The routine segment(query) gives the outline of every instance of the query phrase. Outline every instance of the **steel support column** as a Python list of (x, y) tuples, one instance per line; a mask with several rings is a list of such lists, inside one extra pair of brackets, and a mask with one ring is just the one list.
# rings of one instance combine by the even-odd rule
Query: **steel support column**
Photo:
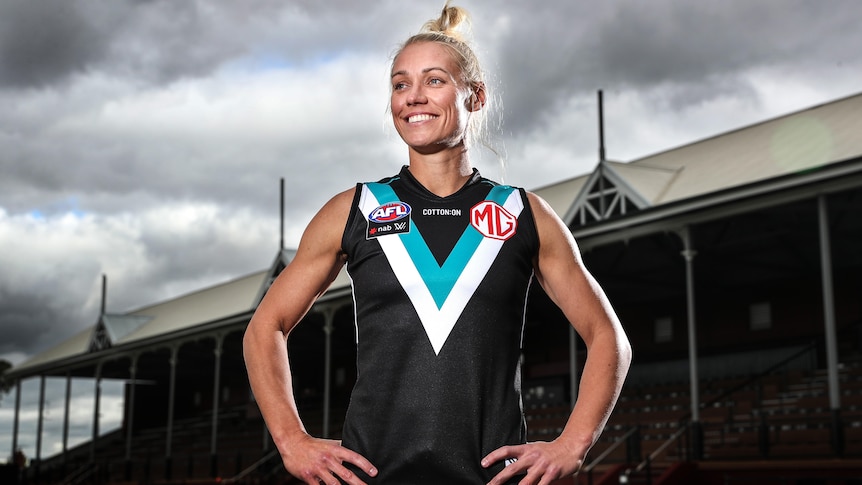
[(844, 450), (843, 427), (840, 412), (841, 408), (838, 369), (838, 355), (832, 271), (831, 242), (829, 227), (827, 199), (825, 195), (819, 195), (817, 199), (821, 264), (821, 274), (823, 298), (828, 383), (829, 387), (830, 408), (832, 415), (831, 444), (834, 452), (838, 455), (842, 455)]
[(699, 379), (695, 304), (694, 272), (693, 263), (697, 253), (693, 248), (690, 227), (686, 226), (679, 232), (685, 248), (681, 253), (685, 260), (686, 266), (686, 288), (689, 364), (690, 386), (691, 423), (690, 434), (690, 447), (691, 459), (698, 460), (703, 456), (702, 428), (699, 417)]

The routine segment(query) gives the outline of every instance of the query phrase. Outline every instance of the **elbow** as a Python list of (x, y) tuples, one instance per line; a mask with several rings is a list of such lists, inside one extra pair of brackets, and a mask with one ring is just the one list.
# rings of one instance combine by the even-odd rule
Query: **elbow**
[(255, 323), (256, 321), (254, 317), (252, 317), (243, 334), (242, 341), (242, 353), (245, 362), (248, 362), (249, 356), (251, 356), (258, 345), (259, 339), (260, 325)]
[(243, 334), (242, 341), (242, 353), (244, 361), (247, 362), (250, 354), (251, 349), (253, 346), (253, 337), (251, 331), (251, 323), (246, 328)]

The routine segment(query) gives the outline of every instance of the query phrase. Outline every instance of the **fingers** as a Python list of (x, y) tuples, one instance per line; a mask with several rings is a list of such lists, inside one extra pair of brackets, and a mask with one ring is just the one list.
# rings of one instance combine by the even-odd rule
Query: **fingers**
[[(528, 472), (526, 463), (519, 462), (519, 458), (523, 451), (523, 445), (518, 445), (514, 446), (504, 446), (493, 451), (487, 455), (482, 459), (481, 464), (485, 469), (496, 463), (505, 461), (506, 465), (487, 485), (496, 485), (505, 483), (514, 476)], [(526, 477), (519, 483), (524, 485), (534, 483), (530, 481), (525, 481), (529, 477)]]
[(482, 467), (486, 468), (497, 462), (505, 460), (507, 458), (516, 457), (517, 449), (520, 445), (516, 446), (503, 446), (493, 451), (484, 457), (481, 462)]
[[(343, 462), (349, 462), (365, 472), (369, 476), (373, 477), (377, 475), (377, 469), (370, 461), (360, 454), (346, 448), (342, 448), (340, 449), (347, 453), (347, 456), (341, 458)], [(347, 472), (352, 474), (353, 473), (342, 466)]]
[(571, 457), (566, 455), (562, 449), (551, 443), (535, 442), (522, 445), (510, 446), (504, 446), (488, 454), (481, 462), (482, 466), (486, 468), (497, 462), (505, 461), (506, 465), (487, 485), (500, 485), (517, 476), (523, 475), (518, 485), (548, 485), (558, 478), (574, 474), (579, 467), (579, 459), (573, 464)]
[[(338, 485), (345, 483), (352, 485), (368, 485), (362, 479), (341, 463), (332, 461), (328, 463), (322, 468), (306, 471), (301, 478), (306, 484), (313, 485), (325, 484), (330, 485)], [(373, 473), (364, 469), (370, 476), (376, 475), (376, 468)]]
[(339, 485), (343, 482), (352, 485), (368, 485), (345, 464), (351, 464), (360, 469), (369, 476), (373, 477), (377, 475), (377, 470), (372, 463), (360, 454), (341, 446), (339, 442), (316, 439), (312, 439), (300, 448), (303, 452), (290, 455), (285, 461), (285, 468), (305, 483), (309, 485), (317, 485), (321, 483), (329, 485)]

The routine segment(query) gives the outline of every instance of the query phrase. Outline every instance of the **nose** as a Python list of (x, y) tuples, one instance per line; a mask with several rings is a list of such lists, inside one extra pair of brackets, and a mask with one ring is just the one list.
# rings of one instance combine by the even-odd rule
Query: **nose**
[(427, 100), (425, 93), (421, 84), (418, 84), (411, 86), (407, 96), (407, 105), (411, 106), (419, 104), (424, 104)]

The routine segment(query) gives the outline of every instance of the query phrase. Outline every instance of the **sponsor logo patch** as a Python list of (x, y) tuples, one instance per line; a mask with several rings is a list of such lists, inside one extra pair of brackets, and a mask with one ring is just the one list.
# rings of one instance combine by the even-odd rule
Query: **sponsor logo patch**
[(500, 205), (493, 201), (485, 200), (475, 205), (470, 211), (470, 220), (473, 227), (486, 237), (501, 240), (506, 240), (512, 237), (516, 233), (517, 223), (517, 218)]
[(410, 231), (411, 212), (411, 208), (408, 204), (399, 201), (384, 204), (372, 210), (368, 217), (368, 225), (366, 237), (368, 239), (374, 238), (385, 235), (406, 233)]
[(422, 216), (461, 216), (463, 211), (459, 208), (426, 208), (422, 210)]

